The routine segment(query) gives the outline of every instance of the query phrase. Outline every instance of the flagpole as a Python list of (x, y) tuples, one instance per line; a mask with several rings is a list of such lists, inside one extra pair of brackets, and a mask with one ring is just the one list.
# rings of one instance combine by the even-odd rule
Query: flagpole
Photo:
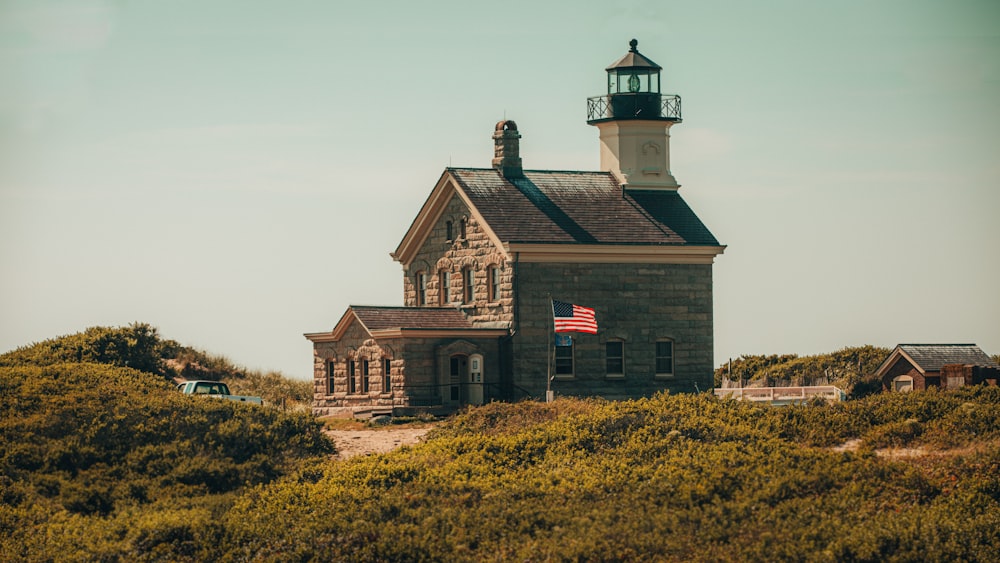
[(552, 312), (552, 330), (550, 335), (547, 339), (547, 365), (546, 388), (546, 403), (551, 402), (552, 398), (551, 384), (552, 378), (551, 372), (552, 368), (552, 357), (554, 346), (555, 323), (554, 312), (554, 304), (552, 300), (551, 294), (547, 294), (550, 302), (550, 308)]

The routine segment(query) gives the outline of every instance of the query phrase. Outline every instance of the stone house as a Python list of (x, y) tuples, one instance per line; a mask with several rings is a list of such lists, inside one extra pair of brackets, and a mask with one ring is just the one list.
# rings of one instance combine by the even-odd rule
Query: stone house
[(898, 344), (876, 372), (876, 376), (882, 383), (883, 391), (901, 391), (924, 390), (930, 387), (937, 387), (943, 389), (952, 389), (968, 385), (985, 384), (997, 385), (997, 381), (1000, 376), (1000, 367), (975, 344)]
[[(660, 94), (660, 67), (639, 53), (633, 40), (629, 53), (608, 68), (608, 93), (588, 99), (588, 122), (600, 130), (601, 171), (524, 170), (520, 156), (520, 133), (514, 121), (500, 121), (493, 132), (495, 150), (491, 168), (446, 168), (392, 256), (403, 269), (403, 306), (350, 306), (332, 331), (305, 334), (314, 346), (315, 385), (314, 412), (319, 415), (364, 412), (403, 412), (414, 409), (455, 410), (463, 405), (544, 396), (549, 387), (556, 394), (620, 399), (647, 396), (662, 390), (697, 392), (713, 388), (713, 261), (724, 249), (680, 196), (669, 160), (669, 128), (680, 121), (680, 96)], [(599, 327), (598, 334), (553, 335), (553, 299), (595, 308)]]

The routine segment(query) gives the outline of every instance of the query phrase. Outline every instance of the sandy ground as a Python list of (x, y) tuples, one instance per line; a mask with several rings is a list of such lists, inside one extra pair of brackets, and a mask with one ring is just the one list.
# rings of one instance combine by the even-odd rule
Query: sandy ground
[(337, 459), (348, 459), (355, 456), (387, 452), (404, 445), (410, 445), (418, 443), (431, 428), (427, 427), (414, 428), (408, 427), (392, 428), (391, 426), (383, 429), (347, 430), (328, 430), (324, 432), (334, 440), (338, 451)]

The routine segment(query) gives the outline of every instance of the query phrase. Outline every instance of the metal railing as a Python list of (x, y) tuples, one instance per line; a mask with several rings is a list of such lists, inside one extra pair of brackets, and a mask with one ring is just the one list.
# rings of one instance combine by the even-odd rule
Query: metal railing
[(645, 93), (619, 93), (619, 94), (589, 97), (587, 101), (587, 122), (595, 122), (614, 119), (645, 119), (681, 121), (681, 99), (680, 95)]

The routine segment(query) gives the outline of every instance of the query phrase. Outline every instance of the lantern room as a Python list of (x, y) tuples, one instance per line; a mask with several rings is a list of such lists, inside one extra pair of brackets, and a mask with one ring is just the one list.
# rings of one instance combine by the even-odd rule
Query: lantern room
[(607, 76), (607, 95), (588, 98), (588, 123), (624, 119), (680, 121), (680, 97), (675, 95), (661, 95), (660, 72), (663, 68), (637, 51), (637, 39), (632, 39), (629, 44), (631, 48), (622, 58), (606, 68)]

